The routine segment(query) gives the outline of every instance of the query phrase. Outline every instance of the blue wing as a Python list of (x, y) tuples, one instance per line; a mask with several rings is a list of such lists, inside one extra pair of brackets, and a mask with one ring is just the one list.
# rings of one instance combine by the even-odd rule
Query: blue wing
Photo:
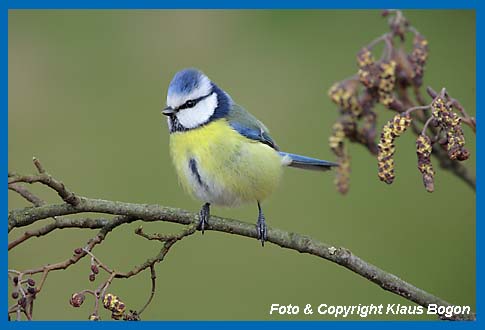
[(232, 104), (230, 109), (226, 117), (231, 127), (239, 133), (249, 139), (263, 143), (271, 147), (276, 150), (279, 150), (279, 148), (269, 134), (269, 130), (267, 129), (265, 125), (252, 115), (243, 108), (236, 104)]
[(309, 157), (279, 151), (279, 148), (270, 136), (268, 130), (265, 125), (243, 108), (236, 104), (232, 104), (226, 117), (231, 127), (239, 133), (247, 138), (267, 145), (279, 152), (279, 154), (287, 160), (286, 165), (292, 167), (304, 169), (324, 171), (339, 164), (327, 161)]

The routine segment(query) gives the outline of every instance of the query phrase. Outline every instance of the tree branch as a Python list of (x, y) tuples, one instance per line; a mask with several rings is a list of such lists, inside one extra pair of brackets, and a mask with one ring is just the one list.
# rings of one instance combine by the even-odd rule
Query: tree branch
[[(126, 223), (132, 222), (137, 219), (148, 222), (159, 221), (164, 221), (188, 225), (197, 223), (199, 218), (196, 214), (180, 209), (155, 205), (129, 203), (88, 198), (77, 196), (79, 203), (75, 206), (68, 203), (53, 205), (45, 205), (13, 210), (9, 211), (9, 231), (16, 228), (27, 226), (37, 221), (52, 217), (88, 212), (121, 215), (109, 226), (109, 230)], [(448, 302), (412, 285), (397, 277), (363, 260), (344, 247), (335, 247), (329, 244), (317, 241), (307, 236), (291, 233), (275, 228), (268, 228), (268, 241), (281, 247), (294, 250), (303, 253), (307, 253), (333, 262), (354, 272), (378, 285), (383, 289), (403, 297), (420, 305), (426, 307), (430, 304), (435, 304), (445, 306), (451, 306)], [(255, 226), (241, 221), (213, 216), (211, 216), (207, 230), (213, 230), (257, 239), (257, 232)], [(68, 222), (77, 221), (72, 227), (93, 228), (97, 226), (89, 219), (78, 219), (62, 218), (57, 224), (66, 227)], [(475, 314), (471, 315), (455, 315), (452, 319), (463, 320), (475, 320)], [(149, 267), (149, 262), (144, 266)], [(106, 223), (103, 221), (99, 226)]]
[[(8, 231), (30, 225), (38, 221), (53, 218), (53, 222), (35, 231), (26, 231), (21, 237), (8, 244), (10, 249), (31, 237), (45, 235), (56, 229), (71, 228), (100, 229), (97, 235), (89, 241), (86, 247), (78, 251), (66, 261), (24, 271), (21, 274), (30, 274), (43, 273), (42, 278), (36, 292), (40, 292), (47, 276), (50, 271), (64, 269), (74, 264), (85, 255), (90, 254), (94, 246), (102, 242), (108, 233), (118, 226), (139, 220), (147, 222), (164, 221), (186, 225), (185, 229), (177, 234), (169, 235), (144, 233), (142, 227), (136, 228), (135, 233), (149, 240), (159, 240), (164, 244), (158, 255), (148, 260), (126, 273), (112, 271), (108, 268), (103, 268), (111, 274), (112, 278), (128, 278), (150, 267), (152, 274), (152, 282), (155, 278), (153, 266), (164, 258), (172, 245), (195, 232), (199, 220), (198, 215), (181, 209), (156, 205), (130, 203), (89, 198), (76, 195), (67, 189), (62, 182), (58, 181), (46, 172), (38, 160), (34, 158), (34, 164), (40, 174), (27, 176), (9, 172), (9, 189), (18, 193), (35, 206), (10, 210), (8, 217)], [(442, 306), (453, 306), (446, 301), (408, 283), (398, 277), (379, 268), (363, 260), (347, 249), (314, 240), (310, 237), (273, 228), (268, 228), (268, 241), (281, 247), (316, 256), (333, 262), (350, 270), (376, 284), (385, 290), (391, 292), (425, 307), (434, 304)], [(206, 229), (258, 239), (256, 226), (237, 220), (212, 216)], [(18, 184), (35, 182), (43, 184), (56, 191), (65, 203), (61, 204), (47, 204)], [(113, 219), (71, 218), (67, 216), (86, 212), (116, 215)], [(456, 314), (451, 317), (439, 314), (440, 319), (461, 320), (475, 320), (475, 313), (468, 315)], [(105, 267), (98, 259), (98, 264)], [(152, 292), (155, 287), (152, 283)], [(20, 309), (14, 310), (19, 313)]]

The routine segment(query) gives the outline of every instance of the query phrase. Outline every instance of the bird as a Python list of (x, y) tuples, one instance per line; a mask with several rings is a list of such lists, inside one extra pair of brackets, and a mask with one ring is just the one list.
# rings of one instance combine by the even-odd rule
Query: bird
[(200, 70), (193, 68), (187, 68), (176, 73), (168, 86), (166, 104), (161, 113), (167, 117), (169, 133), (169, 147), (172, 160), (182, 186), (191, 196), (203, 202), (199, 215), (198, 229), (203, 232), (209, 226), (210, 210), (211, 205), (226, 207), (234, 207), (246, 203), (256, 202), (258, 207), (258, 216), (256, 224), (257, 236), (263, 246), (268, 237), (268, 230), (261, 204), (276, 188), (285, 166), (312, 170), (325, 171), (339, 165), (336, 163), (281, 151), (270, 135), (267, 127), (253, 115), (232, 100), (229, 94), (213, 82)]

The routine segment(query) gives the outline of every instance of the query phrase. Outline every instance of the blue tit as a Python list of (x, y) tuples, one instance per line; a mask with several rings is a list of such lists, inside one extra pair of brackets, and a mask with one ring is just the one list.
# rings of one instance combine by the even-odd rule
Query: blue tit
[(283, 166), (325, 171), (338, 164), (331, 162), (284, 152), (281, 151), (269, 134), (268, 130), (264, 124), (232, 100), (229, 94), (212, 82), (205, 74), (195, 69), (185, 69), (175, 74), (169, 86), (166, 101), (167, 107), (161, 111), (167, 118), (170, 135), (170, 151), (177, 174), (184, 189), (194, 197), (204, 202), (199, 214), (199, 229), (203, 232), (208, 223), (210, 215), (210, 205), (233, 207), (248, 202), (256, 202), (258, 206), (257, 233), (262, 245), (267, 238), (267, 227), (261, 206), (261, 202), (272, 193), (277, 186), (283, 171)]

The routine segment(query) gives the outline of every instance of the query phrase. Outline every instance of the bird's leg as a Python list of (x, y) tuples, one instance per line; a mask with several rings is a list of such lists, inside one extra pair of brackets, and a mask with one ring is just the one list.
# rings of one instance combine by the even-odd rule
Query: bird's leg
[(199, 213), (199, 224), (198, 226), (202, 233), (203, 235), (206, 225), (208, 225), (208, 221), (210, 216), (210, 203), (205, 203), (202, 207)]
[(261, 242), (262, 246), (264, 246), (264, 243), (267, 239), (267, 228), (264, 215), (259, 201), (258, 202), (258, 211), (259, 209), (258, 219), (256, 225), (258, 236), (258, 238)]

